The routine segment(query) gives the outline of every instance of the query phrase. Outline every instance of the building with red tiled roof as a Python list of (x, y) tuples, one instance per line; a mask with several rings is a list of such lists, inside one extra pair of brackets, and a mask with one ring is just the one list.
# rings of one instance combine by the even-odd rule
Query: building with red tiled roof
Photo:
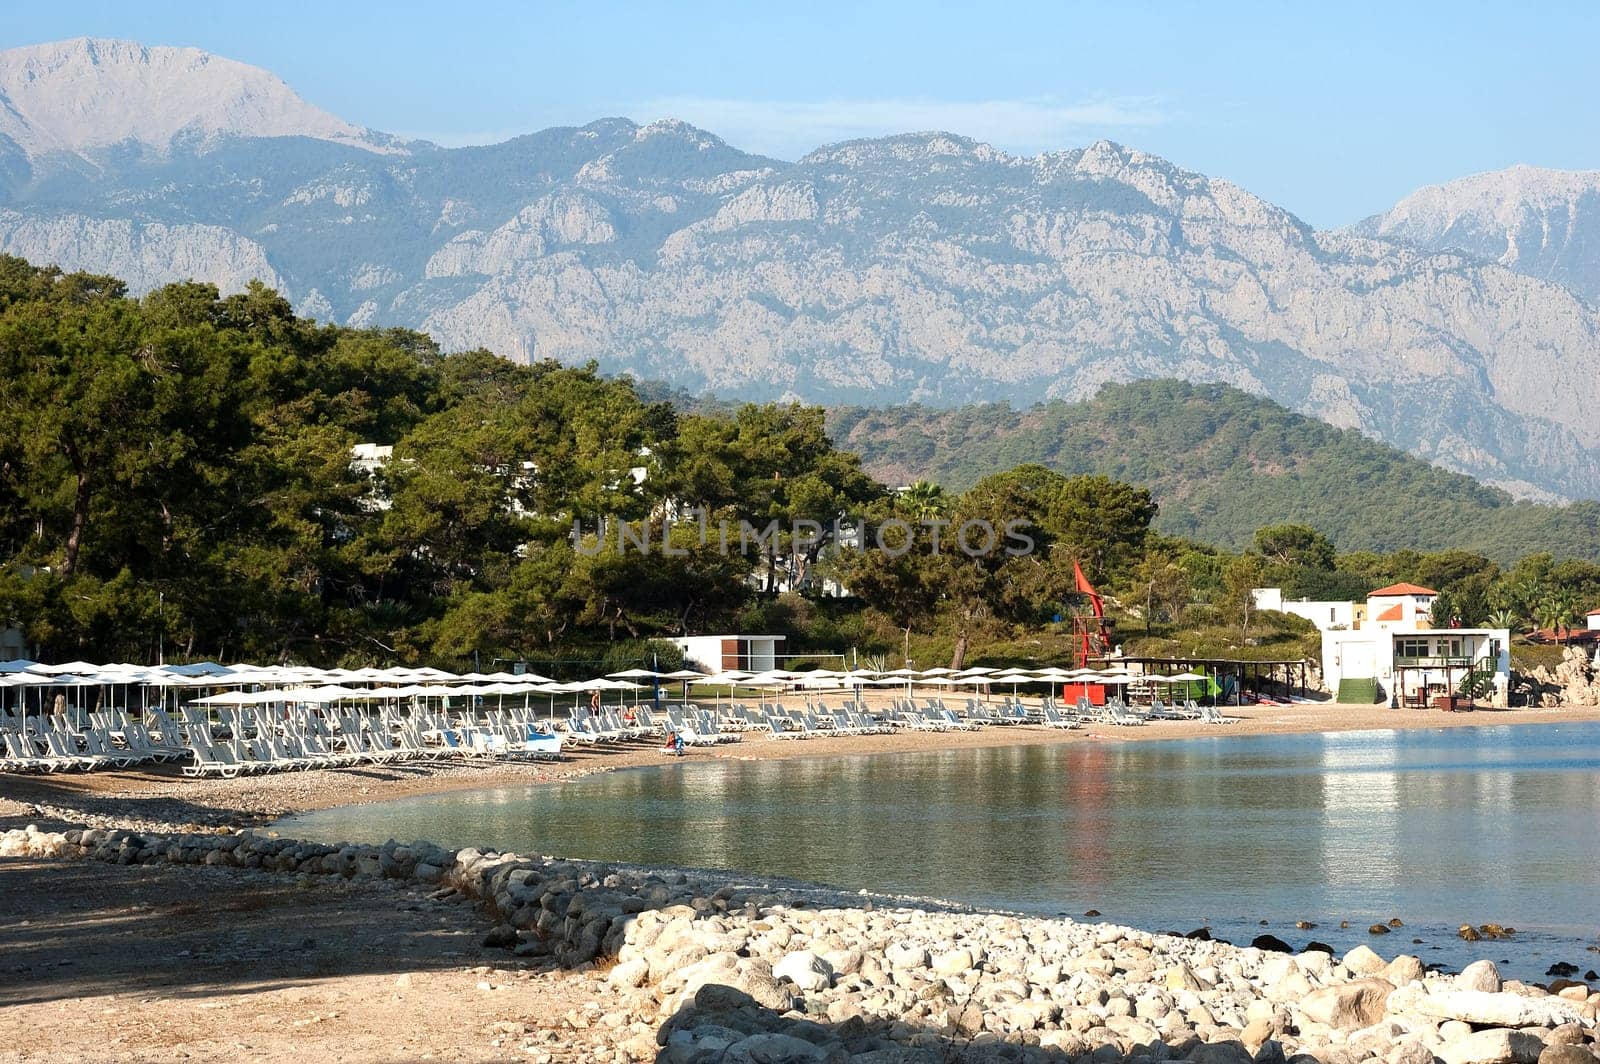
[(1401, 582), (1370, 592), (1367, 599), (1367, 616), (1372, 623), (1383, 625), (1401, 625), (1410, 627), (1425, 628), (1430, 625), (1432, 607), (1439, 593), (1434, 590), (1411, 583)]
[[(1511, 631), (1503, 628), (1467, 628), (1453, 618), (1446, 625), (1434, 628), (1431, 613), (1439, 592), (1413, 583), (1401, 582), (1372, 591), (1364, 603), (1285, 601), (1280, 588), (1253, 588), (1252, 596), (1257, 608), (1291, 613), (1312, 621), (1321, 632), (1323, 681), (1340, 701), (1367, 702), (1377, 699), (1398, 707), (1449, 707), (1477, 701), (1503, 707), (1508, 705)], [(1600, 637), (1600, 609), (1589, 615), (1590, 628)]]
[(1369, 592), (1368, 598), (1380, 598), (1410, 596), (1424, 596), (1437, 597), (1440, 592), (1407, 582), (1401, 582)]

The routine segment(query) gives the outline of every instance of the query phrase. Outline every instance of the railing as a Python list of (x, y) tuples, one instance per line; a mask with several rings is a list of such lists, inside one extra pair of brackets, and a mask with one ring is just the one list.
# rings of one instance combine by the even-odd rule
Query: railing
[(1474, 657), (1460, 656), (1432, 656), (1410, 657), (1397, 655), (1394, 659), (1394, 664), (1399, 667), (1452, 668), (1470, 668), (1478, 659)]

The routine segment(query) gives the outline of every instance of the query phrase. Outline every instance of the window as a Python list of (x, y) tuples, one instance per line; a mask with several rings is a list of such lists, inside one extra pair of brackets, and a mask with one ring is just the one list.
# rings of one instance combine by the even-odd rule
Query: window
[(1424, 658), (1430, 656), (1430, 641), (1425, 638), (1402, 638), (1395, 641), (1395, 657), (1400, 658)]

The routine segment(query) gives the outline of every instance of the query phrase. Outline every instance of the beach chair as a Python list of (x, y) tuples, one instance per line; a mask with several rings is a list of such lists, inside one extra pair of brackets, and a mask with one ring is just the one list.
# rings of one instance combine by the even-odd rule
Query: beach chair
[(80, 767), (76, 758), (60, 757), (39, 748), (32, 737), (19, 730), (12, 732), (7, 732), (4, 737), (5, 752), (12, 763), (26, 771), (54, 772), (71, 770)]
[(1202, 722), (1208, 724), (1230, 724), (1239, 722), (1242, 718), (1223, 715), (1215, 705), (1199, 707), (1201, 715), (1198, 719)]
[(243, 774), (244, 768), (226, 745), (213, 743), (209, 725), (202, 721), (191, 721), (188, 734), (193, 763), (182, 768), (182, 775), (193, 778), (216, 776), (222, 778), (235, 778)]
[(586, 745), (595, 745), (603, 740), (603, 736), (593, 728), (588, 720), (574, 715), (566, 723), (566, 733), (569, 738)]
[(543, 731), (532, 725), (524, 725), (523, 738), (519, 744), (512, 744), (511, 748), (513, 752), (524, 757), (547, 760), (562, 760), (562, 737), (554, 733)]

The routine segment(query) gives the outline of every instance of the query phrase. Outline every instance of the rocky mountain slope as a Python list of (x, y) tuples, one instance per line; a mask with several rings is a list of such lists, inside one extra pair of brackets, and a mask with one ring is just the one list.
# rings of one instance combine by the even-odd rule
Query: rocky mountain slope
[(127, 41), (81, 39), (16, 48), (0, 53), (0, 133), (29, 156), (136, 145), (164, 152), (179, 138), (202, 142), (218, 135), (261, 137), (305, 136), (382, 151), (381, 139), (303, 101), (282, 80), (266, 71), (190, 48), (146, 47)]
[(1474, 175), (1440, 185), (1422, 188), (1385, 212), (1358, 223), (1351, 231), (1356, 234), (1401, 241), (1426, 250), (1441, 251), (1458, 249), (1526, 274), (1562, 283), (1600, 305), (1600, 171), (1560, 171), (1520, 165), (1505, 170)]
[[(339, 321), (424, 327), (451, 348), (483, 345), (515, 357), (584, 361), (725, 395), (863, 403), (1084, 398), (1106, 383), (1162, 376), (1228, 383), (1526, 494), (1600, 495), (1600, 311), (1567, 288), (1464, 253), (1429, 251), (1352, 232), (1322, 233), (1244, 190), (1111, 142), (1024, 159), (942, 132), (829, 145), (792, 164), (750, 155), (680, 121), (639, 126), (620, 118), (537, 133), (492, 146), (451, 150), (385, 140), (258, 87), (282, 84), (261, 71), (238, 75), (233, 95), (209, 81), (225, 60), (155, 61), (162, 50), (77, 42), (55, 48), (131, 56), (139, 77), (118, 76), (153, 101), (169, 101), (202, 86), (223, 102), (192, 114), (169, 105), (135, 144), (103, 142), (141, 125), (83, 118), (51, 100), (76, 98), (78, 77), (41, 73), (28, 84), (25, 134), (0, 136), (0, 250), (159, 282), (185, 270), (231, 288), (242, 274), (260, 270), (307, 312)], [(0, 54), (0, 86), (17, 84), (19, 63), (44, 69), (28, 49)], [(100, 240), (95, 225), (123, 224), (127, 237)], [(163, 240), (182, 242), (187, 257), (166, 256)]]

